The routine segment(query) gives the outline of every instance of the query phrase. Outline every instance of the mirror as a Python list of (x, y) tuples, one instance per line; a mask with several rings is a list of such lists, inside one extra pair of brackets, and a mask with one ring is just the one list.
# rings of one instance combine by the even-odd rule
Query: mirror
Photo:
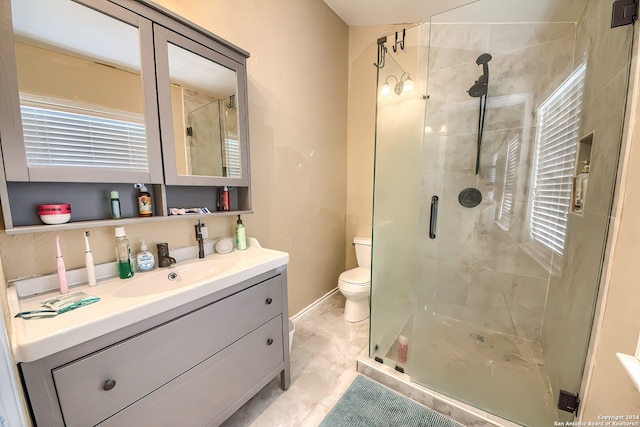
[(27, 167), (99, 168), (106, 171), (121, 170), (148, 173), (149, 167), (145, 122), (139, 29), (135, 26), (69, 0), (13, 0), (11, 4), (21, 115), (23, 127)]
[(225, 177), (242, 178), (240, 156), (239, 133), (239, 115), (236, 101), (237, 87), (237, 76), (235, 71), (172, 43), (168, 43), (169, 73), (175, 149), (176, 168), (178, 175), (189, 176)]

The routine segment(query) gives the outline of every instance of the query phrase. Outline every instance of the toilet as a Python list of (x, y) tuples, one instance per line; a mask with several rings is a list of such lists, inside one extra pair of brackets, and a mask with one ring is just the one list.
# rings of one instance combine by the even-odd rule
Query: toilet
[(371, 239), (364, 237), (354, 237), (353, 242), (355, 249), (358, 267), (346, 271), (340, 274), (338, 281), (338, 287), (341, 292), (346, 298), (344, 313), (345, 320), (349, 322), (358, 322), (368, 318), (370, 311), (369, 298), (370, 294), (371, 254)]

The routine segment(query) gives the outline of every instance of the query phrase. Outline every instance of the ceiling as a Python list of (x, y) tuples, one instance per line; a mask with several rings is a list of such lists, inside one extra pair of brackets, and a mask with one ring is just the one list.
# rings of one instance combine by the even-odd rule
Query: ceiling
[(419, 23), (428, 22), (432, 16), (440, 14), (436, 19), (443, 22), (577, 22), (587, 0), (427, 0), (323, 0), (348, 26), (363, 26)]

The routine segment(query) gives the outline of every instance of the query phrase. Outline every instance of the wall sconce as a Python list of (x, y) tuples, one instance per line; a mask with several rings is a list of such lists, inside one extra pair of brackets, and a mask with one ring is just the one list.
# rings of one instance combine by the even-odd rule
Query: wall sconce
[(399, 80), (394, 74), (387, 77), (384, 84), (381, 89), (381, 95), (386, 96), (391, 94), (391, 87), (388, 81), (393, 78), (395, 80), (395, 84), (393, 90), (396, 95), (401, 95), (404, 91), (408, 92), (414, 90), (414, 83), (407, 72), (404, 72)]

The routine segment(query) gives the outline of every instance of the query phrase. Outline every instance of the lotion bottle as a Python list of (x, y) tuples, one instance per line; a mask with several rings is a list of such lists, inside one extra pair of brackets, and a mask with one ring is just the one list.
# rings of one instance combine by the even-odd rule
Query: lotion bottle
[(138, 202), (139, 216), (144, 217), (148, 217), (152, 216), (152, 199), (151, 195), (148, 191), (146, 186), (143, 184), (137, 184), (134, 186), (140, 190), (137, 198)]
[(246, 237), (245, 232), (245, 228), (242, 222), (240, 215), (238, 215), (238, 219), (236, 224), (235, 231), (236, 248), (239, 250), (243, 250), (247, 249)]
[(229, 191), (227, 186), (224, 186), (221, 195), (221, 210), (224, 211), (229, 211), (230, 209), (230, 202)]
[(575, 212), (579, 213), (583, 212), (584, 208), (590, 167), (589, 163), (585, 161), (582, 169), (580, 174), (576, 177), (574, 201), (574, 208)]

